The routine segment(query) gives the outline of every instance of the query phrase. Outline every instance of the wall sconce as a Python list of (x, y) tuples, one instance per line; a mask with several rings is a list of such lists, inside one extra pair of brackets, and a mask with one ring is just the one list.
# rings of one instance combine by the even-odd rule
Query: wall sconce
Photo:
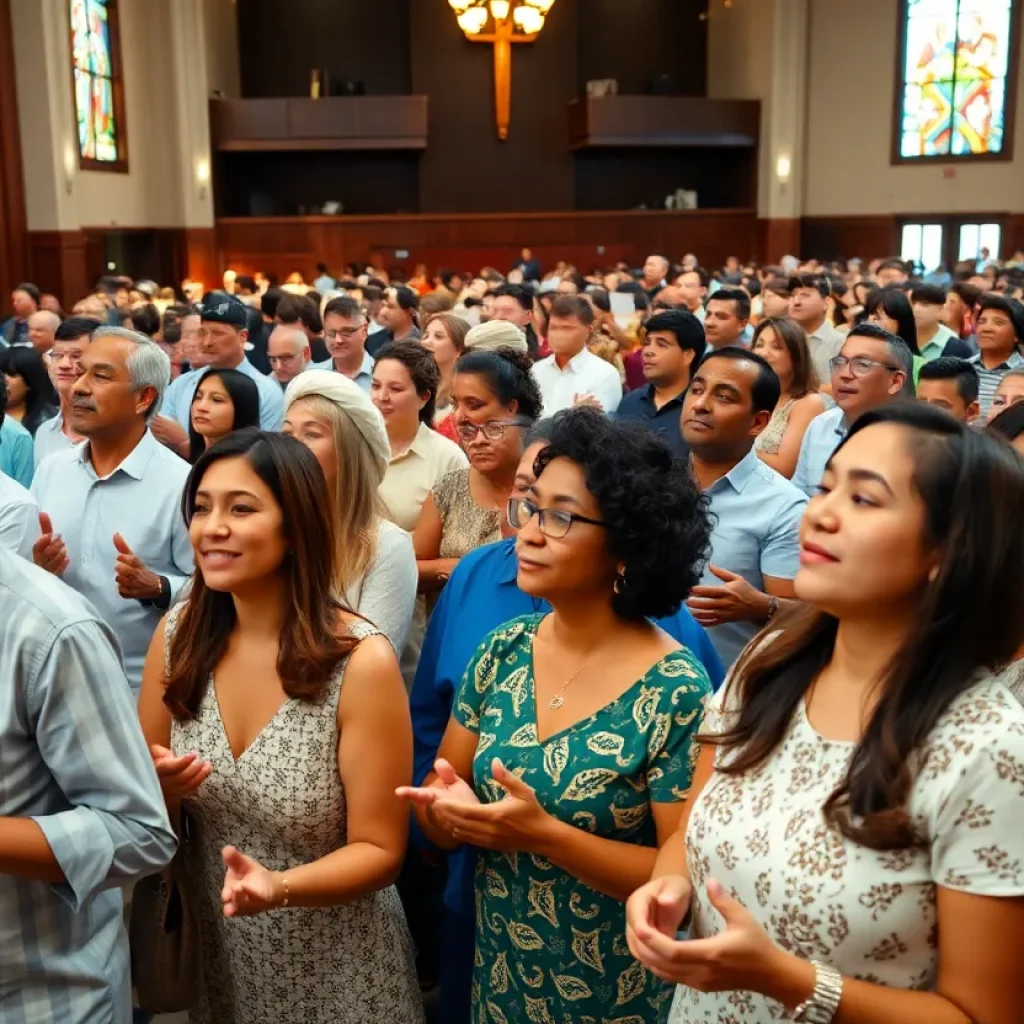
[(782, 152), (777, 156), (775, 171), (778, 181), (783, 185), (789, 182), (792, 168), (790, 155), (786, 152)]
[(64, 146), (63, 153), (63, 159), (64, 179), (65, 189), (68, 195), (72, 195), (77, 167), (77, 151), (75, 146), (71, 141), (67, 141)]
[(197, 161), (195, 172), (196, 181), (199, 186), (199, 195), (200, 199), (206, 199), (211, 175), (209, 159), (203, 158)]

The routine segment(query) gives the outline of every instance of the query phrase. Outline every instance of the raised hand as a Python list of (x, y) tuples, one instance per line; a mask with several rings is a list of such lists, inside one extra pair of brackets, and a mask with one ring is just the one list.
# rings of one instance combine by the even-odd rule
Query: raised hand
[(165, 799), (170, 800), (179, 800), (195, 792), (212, 772), (212, 764), (199, 758), (197, 752), (190, 752), (177, 757), (170, 749), (157, 745), (151, 745), (150, 752)]
[(189, 442), (188, 432), (175, 420), (169, 417), (158, 415), (151, 420), (150, 428), (154, 436), (162, 443), (174, 450), (178, 451)]
[(48, 514), (40, 511), (39, 520), (41, 535), (33, 545), (32, 553), (34, 564), (60, 577), (68, 567), (70, 562), (66, 546), (63, 540), (59, 534), (54, 534), (51, 520)]
[(124, 599), (152, 600), (160, 596), (162, 589), (160, 577), (148, 570), (142, 561), (135, 555), (122, 536), (118, 533), (113, 536), (114, 546), (118, 553), (115, 564), (115, 579), (119, 595)]
[(283, 902), (284, 890), (277, 877), (260, 863), (242, 853), (232, 846), (227, 846), (221, 851), (226, 868), (225, 880), (222, 889), (223, 912), (225, 917), (250, 916), (278, 907)]

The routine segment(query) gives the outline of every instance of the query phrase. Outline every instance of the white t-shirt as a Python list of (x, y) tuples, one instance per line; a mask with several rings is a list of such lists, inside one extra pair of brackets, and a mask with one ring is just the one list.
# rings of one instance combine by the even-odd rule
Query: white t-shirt
[(534, 364), (532, 373), (541, 391), (543, 400), (543, 416), (549, 416), (573, 406), (576, 395), (590, 394), (597, 398), (606, 413), (611, 413), (616, 410), (622, 397), (622, 383), (617, 369), (585, 348), (566, 363), (565, 369), (559, 369), (554, 354)]
[(366, 618), (387, 636), (396, 652), (400, 655), (407, 642), (415, 604), (418, 581), (418, 573), (411, 535), (391, 521), (382, 520), (379, 526), (377, 551), (363, 578), (348, 598), (354, 610)]
[[(854, 843), (826, 825), (821, 808), (846, 773), (856, 744), (822, 739), (809, 724), (802, 702), (782, 743), (762, 768), (737, 777), (714, 773), (694, 804), (686, 836), (688, 864), (694, 888), (692, 937), (709, 937), (721, 932), (725, 923), (706, 899), (707, 880), (716, 878), (758, 921), (776, 944), (794, 955), (826, 962), (848, 977), (901, 989), (934, 990), (938, 964), (935, 885), (988, 897), (1014, 898), (1024, 895), (1020, 818), (1022, 799), (1019, 765), (1024, 764), (1024, 709), (997, 678), (988, 677), (971, 686), (945, 710), (916, 759), (908, 809), (926, 836), (924, 848), (879, 852)], [(760, 1024), (786, 1016), (779, 1005), (761, 994), (745, 992), (704, 993), (679, 985), (670, 1019), (673, 1024), (732, 1021), (736, 1024)], [(708, 733), (724, 732), (723, 698), (728, 685), (713, 699), (703, 726)]]

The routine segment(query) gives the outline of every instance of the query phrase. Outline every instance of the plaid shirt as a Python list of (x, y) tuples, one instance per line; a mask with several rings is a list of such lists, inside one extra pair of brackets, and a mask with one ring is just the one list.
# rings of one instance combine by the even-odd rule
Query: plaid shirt
[(122, 887), (163, 868), (174, 854), (175, 839), (111, 631), (80, 596), (53, 576), (5, 550), (0, 550), (0, 851), (11, 819), (31, 819), (39, 826), (67, 880), (56, 886), (0, 871), (0, 1020), (5, 1024), (128, 1024), (132, 1018), (127, 942), (122, 920)]

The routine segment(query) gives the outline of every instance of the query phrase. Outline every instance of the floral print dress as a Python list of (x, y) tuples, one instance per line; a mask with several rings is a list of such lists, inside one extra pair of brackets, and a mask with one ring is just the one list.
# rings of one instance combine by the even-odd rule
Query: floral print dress
[[(740, 776), (713, 775), (693, 805), (686, 838), (688, 863), (694, 889), (692, 937), (713, 936), (725, 925), (706, 897), (707, 881), (716, 878), (754, 915), (776, 944), (792, 954), (829, 963), (847, 977), (901, 989), (932, 990), (936, 983), (938, 948), (936, 886), (988, 897), (1024, 897), (1024, 847), (1020, 822), (1024, 798), (1024, 710), (998, 679), (988, 678), (975, 683), (948, 706), (915, 759), (909, 810), (926, 842), (922, 848), (878, 852), (854, 843), (826, 824), (821, 808), (847, 771), (855, 744), (823, 739), (811, 726), (801, 701), (786, 737), (765, 766)], [(679, 986), (673, 1008), (672, 1024), (759, 1024), (787, 1018), (782, 1006), (760, 994), (740, 991), (709, 994)], [(723, 689), (708, 710), (704, 727), (709, 734), (723, 732), (732, 708)]]
[[(496, 757), (534, 789), (544, 810), (563, 821), (607, 839), (647, 846), (657, 845), (650, 803), (682, 801), (690, 784), (696, 753), (692, 740), (700, 727), (703, 703), (711, 688), (703, 667), (686, 649), (670, 652), (620, 696), (593, 715), (539, 743), (532, 666), (533, 642), (543, 614), (511, 620), (486, 638), (469, 667), (453, 708), (457, 722), (480, 735), (474, 762), (474, 787), (482, 802), (500, 801), (505, 792), (491, 779), (491, 762)], [(625, 940), (625, 912), (623, 903), (593, 889), (545, 859), (528, 853), (483, 851), (478, 859), (476, 886), (476, 939), (472, 1012), (474, 1024), (659, 1024), (667, 1019), (672, 990), (631, 957)]]

